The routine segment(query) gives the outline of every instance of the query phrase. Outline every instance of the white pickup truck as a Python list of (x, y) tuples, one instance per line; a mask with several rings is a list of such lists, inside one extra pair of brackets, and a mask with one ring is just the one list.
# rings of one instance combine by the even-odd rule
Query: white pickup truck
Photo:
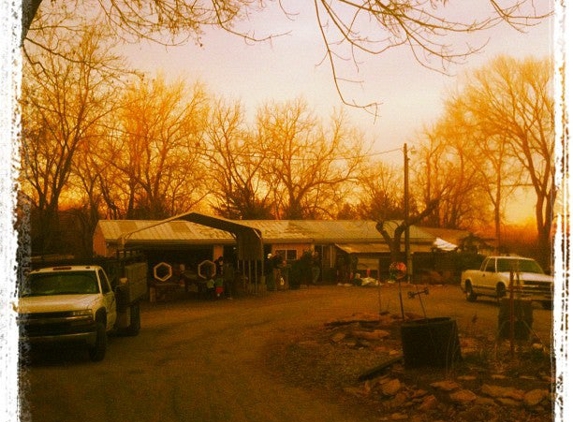
[[(539, 264), (533, 259), (516, 256), (491, 256), (484, 259), (479, 270), (466, 270), (461, 273), (461, 288), (465, 295), (467, 300), (471, 302), (476, 301), (480, 295), (498, 298), (505, 297), (512, 287), (516, 297), (526, 297), (541, 303), (544, 308), (551, 309), (553, 305), (553, 277), (544, 273)], [(513, 285), (510, 287), (511, 276), (513, 272)]]
[(104, 359), (107, 346), (107, 334), (113, 331), (128, 335), (137, 335), (140, 329), (140, 316), (139, 301), (147, 292), (147, 263), (141, 262), (124, 266), (118, 280), (113, 283), (104, 269), (98, 265), (61, 265), (31, 271), (22, 282), (18, 290), (18, 300), (15, 306), (22, 348), (39, 343), (79, 343), (87, 346), (91, 361), (100, 361)]

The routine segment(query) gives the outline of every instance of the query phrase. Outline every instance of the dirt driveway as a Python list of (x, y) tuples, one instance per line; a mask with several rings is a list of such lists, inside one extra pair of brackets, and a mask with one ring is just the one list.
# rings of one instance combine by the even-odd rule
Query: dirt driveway
[[(209, 302), (188, 298), (144, 305), (142, 311), (142, 330), (138, 337), (110, 337), (107, 356), (103, 362), (93, 364), (82, 351), (60, 351), (36, 353), (21, 372), (21, 394), (24, 412), (22, 419), (34, 422), (95, 421), (149, 422), (166, 421), (186, 421), (207, 422), (218, 421), (281, 422), (326, 420), (331, 422), (380, 420), (352, 401), (341, 401), (318, 389), (308, 390), (288, 383), (274, 375), (272, 358), (268, 351), (273, 343), (297, 336), (330, 320), (358, 313), (388, 311), (401, 314), (398, 285), (376, 288), (322, 286)], [(476, 329), (494, 332), (497, 326), (498, 307), (488, 299), (469, 304), (456, 286), (430, 286), (430, 292), (410, 299), (407, 292), (416, 290), (415, 286), (402, 286), (404, 311), (433, 317), (444, 316), (455, 318), (461, 330), (471, 325)], [(550, 344), (552, 312), (535, 307), (533, 328), (546, 344)]]

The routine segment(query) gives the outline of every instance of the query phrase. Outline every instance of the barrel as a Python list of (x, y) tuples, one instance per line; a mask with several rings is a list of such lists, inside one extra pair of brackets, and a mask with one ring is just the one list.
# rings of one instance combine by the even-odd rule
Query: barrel
[(456, 362), (461, 360), (461, 352), (456, 321), (448, 317), (441, 317), (437, 318), (428, 318), (404, 322), (401, 326), (401, 336), (404, 364), (406, 368), (433, 367), (449, 368)]

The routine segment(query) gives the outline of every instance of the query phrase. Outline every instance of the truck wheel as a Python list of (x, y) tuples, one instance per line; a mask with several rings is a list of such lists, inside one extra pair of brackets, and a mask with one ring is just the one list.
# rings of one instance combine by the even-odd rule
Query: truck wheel
[(496, 287), (496, 295), (497, 299), (500, 299), (506, 296), (506, 289), (504, 284), (503, 283), (499, 283)]
[(141, 325), (140, 318), (140, 303), (136, 303), (130, 306), (130, 325), (126, 328), (125, 333), (128, 336), (137, 336), (140, 330)]
[(105, 356), (107, 344), (107, 337), (106, 328), (104, 324), (98, 321), (96, 330), (97, 332), (96, 342), (94, 346), (90, 347), (89, 352), (90, 359), (95, 362), (103, 360)]
[(477, 296), (474, 292), (472, 288), (471, 282), (467, 281), (466, 280), (465, 288), (466, 300), (470, 302), (474, 302), (477, 300)]
[(543, 309), (548, 310), (553, 310), (554, 306), (554, 305), (553, 301), (543, 301), (542, 304)]

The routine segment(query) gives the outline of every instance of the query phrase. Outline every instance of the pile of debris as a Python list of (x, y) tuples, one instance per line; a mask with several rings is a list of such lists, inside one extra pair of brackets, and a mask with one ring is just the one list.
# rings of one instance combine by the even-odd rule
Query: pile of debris
[[(463, 360), (448, 368), (407, 368), (403, 361), (400, 337), (400, 326), (405, 322), (399, 315), (385, 314), (358, 314), (324, 323), (323, 346), (338, 349), (371, 350), (377, 354), (382, 363), (363, 372), (356, 378), (354, 383), (341, 387), (344, 395), (366, 401), (374, 405), (382, 420), (407, 420), (419, 422), (454, 420), (473, 422), (518, 420), (541, 421), (551, 420), (554, 402), (552, 387), (555, 381), (552, 375), (551, 357), (542, 346), (535, 342), (520, 346), (519, 358), (511, 358), (503, 349), (503, 345), (494, 338), (465, 337), (461, 334), (460, 343)], [(421, 319), (419, 315), (407, 314), (406, 321)], [(492, 353), (492, 344), (496, 344), (496, 353)]]

